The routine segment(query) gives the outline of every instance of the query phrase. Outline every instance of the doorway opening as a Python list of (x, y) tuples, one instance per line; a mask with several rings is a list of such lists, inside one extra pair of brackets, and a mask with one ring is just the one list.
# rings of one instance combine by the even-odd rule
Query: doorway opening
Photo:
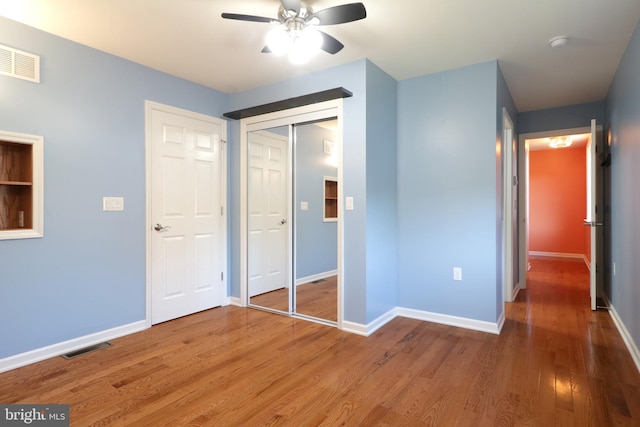
[(595, 148), (599, 141), (594, 120), (591, 127), (569, 129), (520, 135), (522, 184), (520, 198), (520, 206), (524, 219), (520, 237), (520, 281), (522, 290), (526, 287), (527, 273), (535, 264), (535, 260), (571, 260), (586, 265), (593, 282), (586, 285), (590, 290), (591, 306), (595, 309), (596, 294), (601, 295), (601, 281), (597, 265), (603, 266), (601, 244), (603, 240), (598, 234), (602, 231), (595, 226), (602, 224), (596, 220), (595, 208), (602, 193), (596, 178), (601, 174), (594, 162)]

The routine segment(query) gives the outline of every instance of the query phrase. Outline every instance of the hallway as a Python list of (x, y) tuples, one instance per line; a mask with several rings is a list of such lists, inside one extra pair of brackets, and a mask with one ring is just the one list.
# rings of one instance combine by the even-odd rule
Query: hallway
[(638, 425), (640, 414), (640, 375), (607, 310), (590, 311), (589, 303), (589, 271), (583, 260), (556, 258), (534, 257), (530, 259), (531, 267), (527, 274), (527, 291), (521, 290), (515, 302), (507, 305), (507, 320), (502, 335), (516, 335), (521, 346), (518, 366), (528, 373), (520, 374), (515, 367), (511, 375), (514, 380), (521, 374), (528, 381), (540, 381), (534, 410), (539, 421), (536, 425), (552, 425), (554, 420), (557, 425)]

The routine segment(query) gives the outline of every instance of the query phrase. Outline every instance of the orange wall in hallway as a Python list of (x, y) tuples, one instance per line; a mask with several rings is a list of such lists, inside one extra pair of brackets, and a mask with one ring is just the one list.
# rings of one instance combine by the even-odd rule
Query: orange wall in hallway
[(530, 171), (529, 175), (530, 195), (529, 213), (530, 217), (529, 242), (529, 251), (589, 255), (587, 236), (583, 222), (586, 212), (586, 149), (582, 147), (551, 150), (530, 151)]

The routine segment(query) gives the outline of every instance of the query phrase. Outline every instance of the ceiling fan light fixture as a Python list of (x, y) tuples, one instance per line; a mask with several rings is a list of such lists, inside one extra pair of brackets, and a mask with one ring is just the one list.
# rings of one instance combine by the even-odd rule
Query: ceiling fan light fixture
[(300, 64), (306, 62), (321, 49), (333, 55), (341, 51), (345, 47), (342, 43), (327, 33), (316, 30), (316, 26), (338, 25), (364, 19), (367, 15), (364, 3), (351, 3), (330, 7), (316, 12), (308, 4), (306, 0), (280, 0), (280, 5), (278, 9), (277, 20), (261, 16), (230, 13), (222, 13), (222, 18), (243, 21), (265, 23), (275, 23), (280, 25), (267, 33), (265, 37), (266, 46), (262, 49), (262, 53), (273, 53), (277, 55), (288, 53), (292, 63)]
[(277, 55), (288, 53), (291, 64), (302, 64), (307, 63), (312, 56), (319, 52), (322, 47), (323, 41), (322, 34), (313, 28), (307, 27), (299, 29), (282, 25), (269, 31), (265, 38), (266, 44), (270, 51)]
[(292, 40), (285, 26), (279, 26), (274, 28), (268, 32), (265, 39), (266, 44), (272, 53), (276, 55), (281, 55), (285, 53), (290, 50), (292, 44)]
[(296, 65), (300, 65), (305, 64), (309, 62), (311, 56), (309, 52), (305, 50), (298, 45), (294, 44), (289, 52), (289, 57), (290, 63)]
[(307, 63), (311, 57), (320, 51), (323, 42), (322, 37), (318, 31), (312, 28), (306, 27), (299, 31), (294, 31), (289, 34), (292, 41), (289, 52), (289, 58), (291, 63), (295, 65), (299, 65)]
[(301, 31), (299, 32), (296, 40), (303, 48), (308, 50), (313, 54), (317, 53), (321, 49), (323, 41), (322, 37), (318, 31), (313, 28), (306, 27)]

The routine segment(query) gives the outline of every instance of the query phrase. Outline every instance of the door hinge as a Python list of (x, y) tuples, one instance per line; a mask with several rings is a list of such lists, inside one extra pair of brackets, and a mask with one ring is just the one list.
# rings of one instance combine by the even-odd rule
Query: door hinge
[(221, 216), (224, 216), (224, 208), (225, 207), (221, 206), (220, 211)]
[(221, 281), (225, 280), (224, 279), (224, 274), (225, 273), (221, 272)]

